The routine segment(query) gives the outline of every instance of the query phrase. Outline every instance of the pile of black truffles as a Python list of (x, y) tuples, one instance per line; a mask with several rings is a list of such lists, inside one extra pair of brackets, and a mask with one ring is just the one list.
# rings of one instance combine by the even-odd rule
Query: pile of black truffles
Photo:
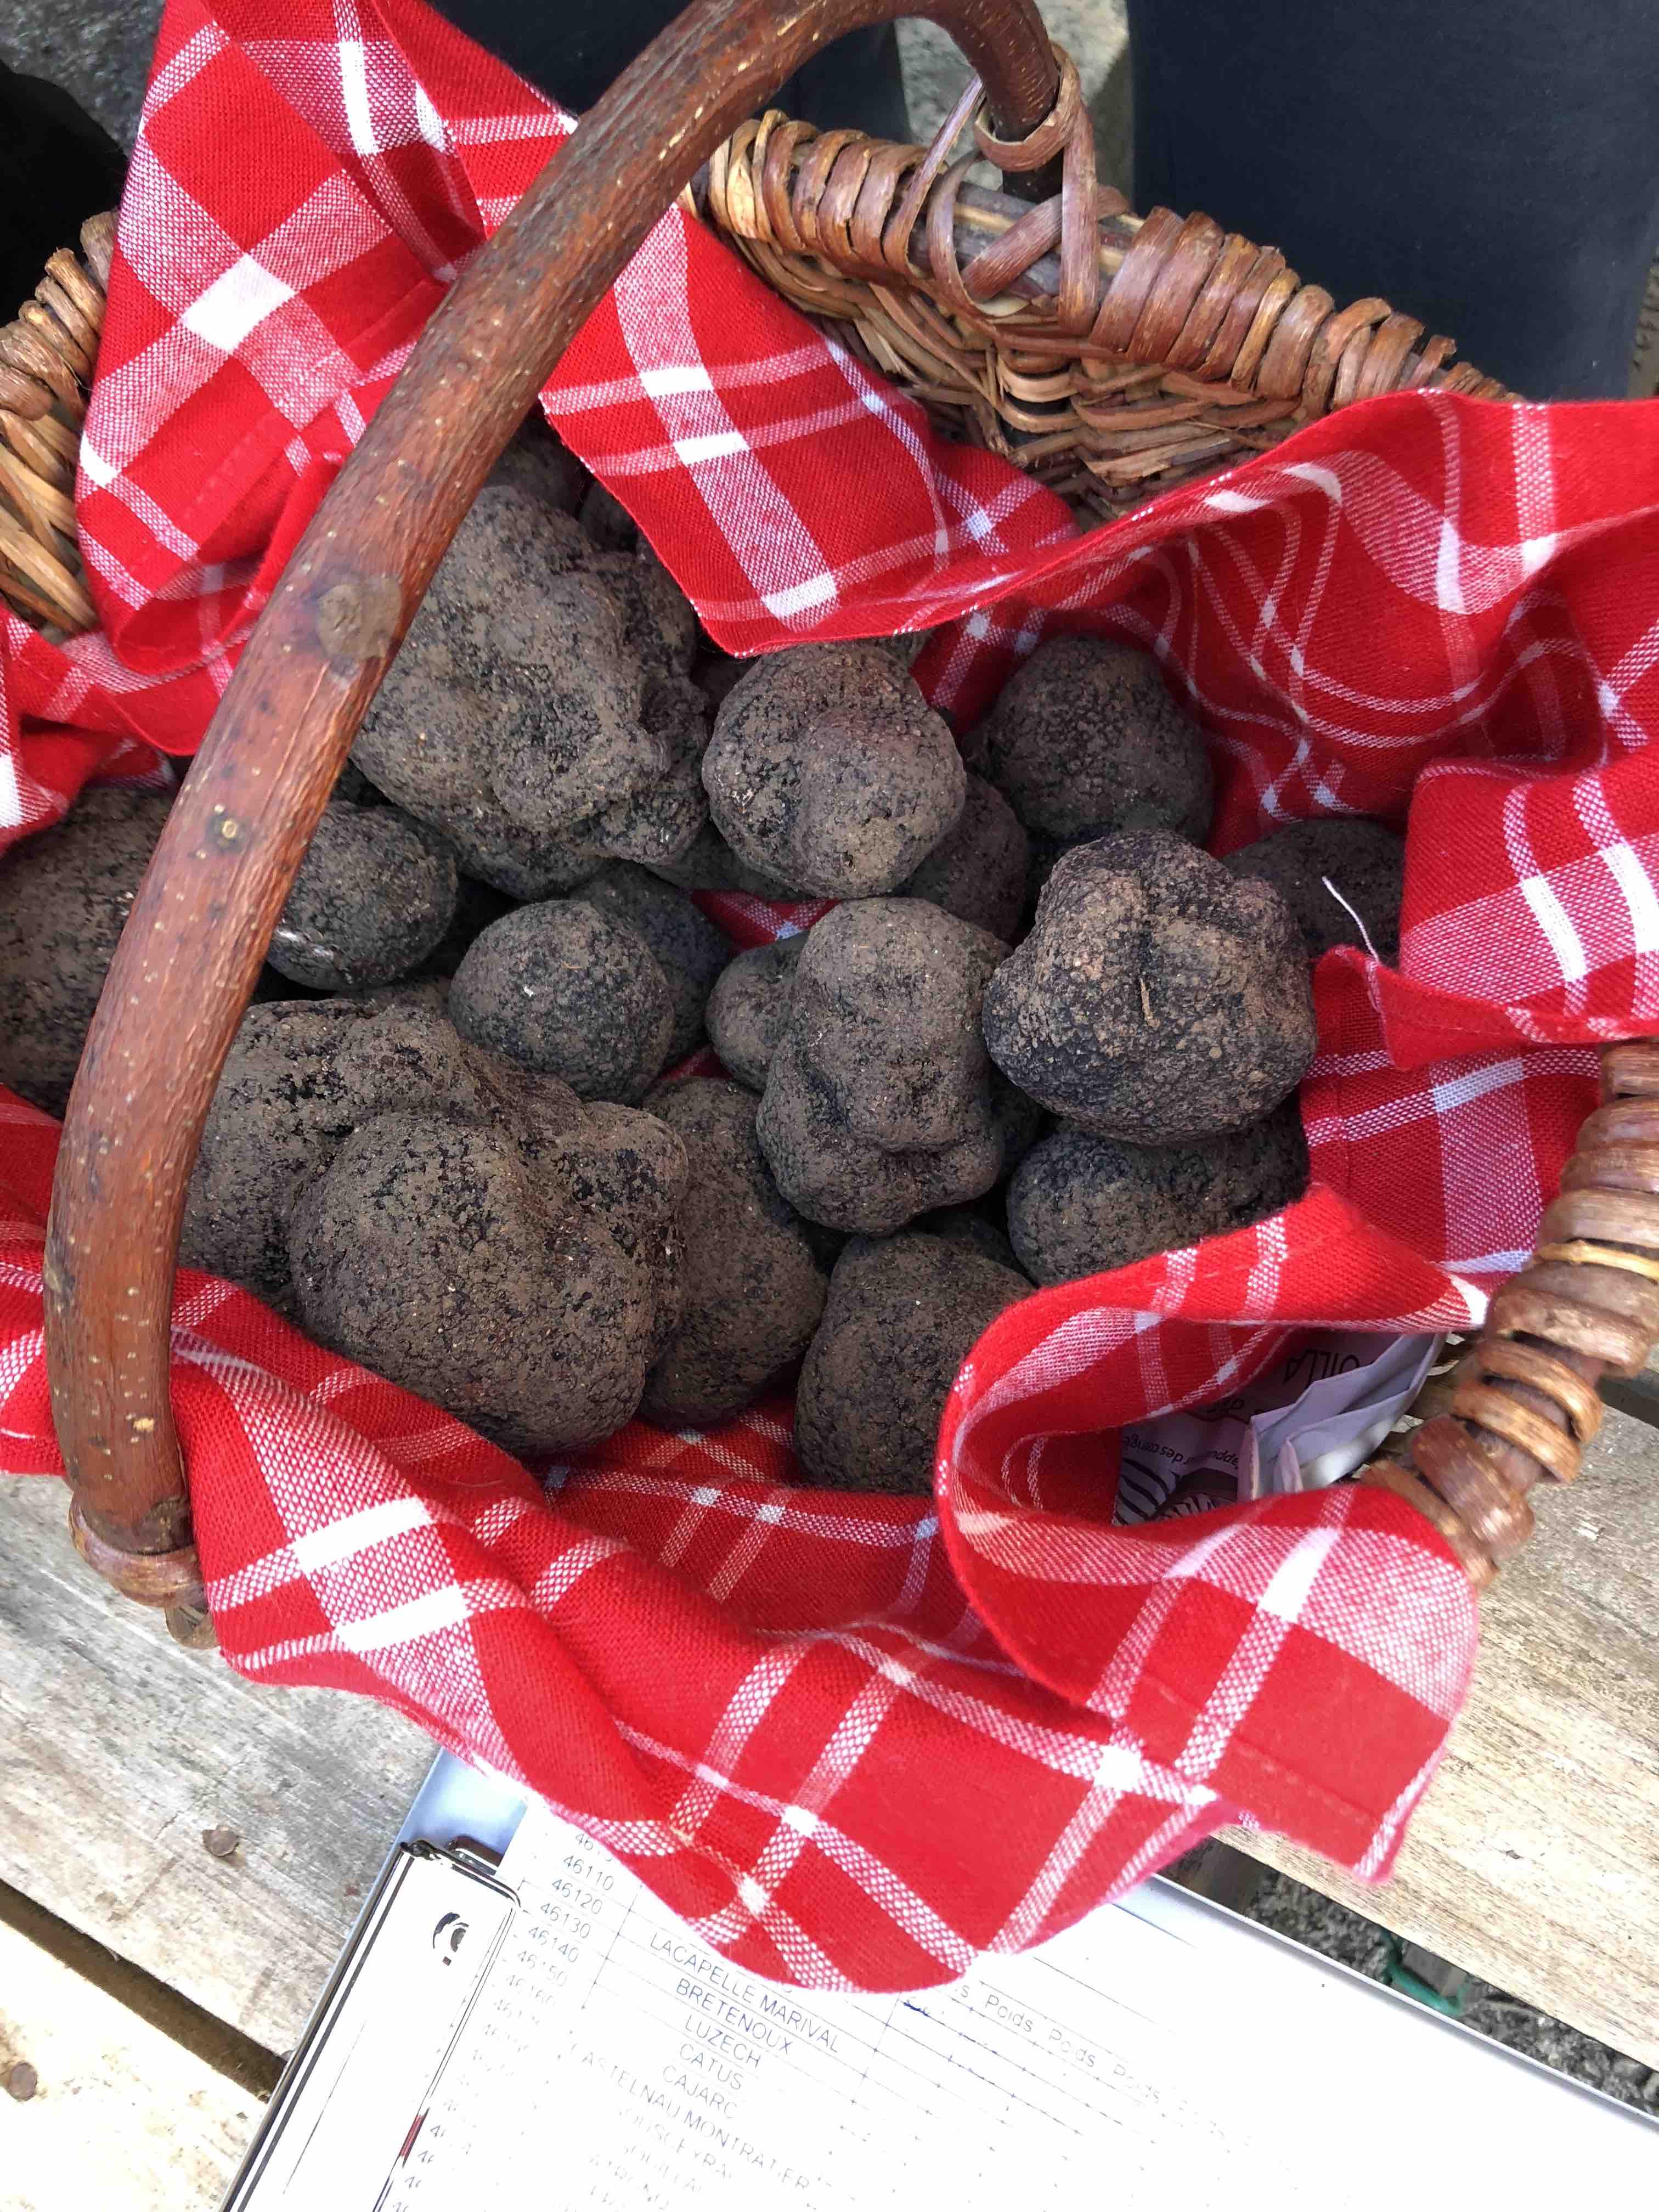
[[(928, 1490), (939, 1413), (963, 1356), (1009, 1304), (1049, 1286), (1252, 1224), (1297, 1199), (1309, 1171), (1295, 1094), (1316, 1047), (1310, 963), (1339, 944), (1396, 957), (1404, 846), (1375, 822), (1305, 822), (1213, 859), (1210, 754), (1147, 656), (1081, 635), (1042, 642), (960, 747), (892, 644), (804, 644), (744, 666), (718, 653), (617, 502), (539, 431), (505, 458), (440, 568), (303, 861), (214, 1103), (188, 1200), (184, 1257), (248, 1285), (312, 1334), (528, 1455), (592, 1446), (636, 1416), (675, 1431), (709, 1428), (779, 1389), (793, 1390), (802, 1480), (889, 1492)], [(0, 1082), (61, 1113), (106, 964), (167, 810), (167, 793), (106, 787), (0, 862)], [(837, 903), (808, 933), (737, 951), (696, 895), (725, 891)]]

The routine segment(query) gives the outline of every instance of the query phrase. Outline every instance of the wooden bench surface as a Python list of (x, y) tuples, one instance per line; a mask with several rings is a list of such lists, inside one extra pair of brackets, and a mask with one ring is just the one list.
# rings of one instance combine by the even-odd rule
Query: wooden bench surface
[[(85, 1571), (71, 1553), (55, 1483), (0, 1480), (0, 1879), (275, 2053), (291, 2048), (433, 1752), (418, 1730), (367, 1703), (339, 1695), (252, 1687), (209, 1655), (185, 1654)], [(1540, 1500), (1540, 1534), (1487, 1601), (1477, 1684), (1391, 1883), (1371, 1889), (1270, 1839), (1235, 1833), (1240, 1846), (1631, 2054), (1659, 2065), (1659, 1431), (1613, 1413), (1576, 1491)], [(123, 2046), (101, 1992), (77, 2014), (58, 1962), (34, 1957), (15, 1973), (0, 1959), (0, 2046), (34, 2060), (43, 2095), (16, 2107), (0, 2096), (0, 2172), (49, 2170), (59, 2185), (51, 2201), (210, 2209), (253, 2124), (257, 2102), (192, 2059), (168, 2072), (152, 2056), (158, 2031), (138, 2021)], [(148, 2126), (143, 2099), (185, 2099), (178, 2160), (135, 2194), (101, 2195), (96, 2163), (75, 2170), (62, 2119), (70, 2086), (82, 2112), (128, 2099), (131, 2126)], [(232, 1829), (241, 1840), (228, 1859), (208, 1852), (204, 1831)]]

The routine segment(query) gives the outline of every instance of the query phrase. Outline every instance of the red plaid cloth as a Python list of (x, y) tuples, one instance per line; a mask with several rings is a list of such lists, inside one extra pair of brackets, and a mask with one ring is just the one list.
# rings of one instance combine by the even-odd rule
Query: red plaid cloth
[[(1398, 1500), (1350, 1486), (1137, 1531), (1111, 1526), (1118, 1425), (1227, 1392), (1310, 1322), (1416, 1330), (1478, 1321), (1491, 1285), (1522, 1261), (1592, 1089), (1594, 1039), (1659, 1028), (1659, 775), (1649, 735), (1659, 731), (1659, 410), (1495, 407), (1415, 394), (1349, 410), (1228, 476), (1080, 540), (1056, 501), (986, 454), (937, 445), (917, 412), (793, 314), (679, 211), (668, 215), (564, 360), (547, 404), (567, 440), (636, 514), (722, 644), (749, 653), (799, 640), (942, 624), (917, 672), (962, 727), (1047, 629), (1084, 629), (1146, 646), (1213, 737), (1221, 849), (1315, 812), (1410, 817), (1401, 972), (1339, 951), (1317, 971), (1320, 1057), (1302, 1093), (1315, 1176), (1306, 1200), (1256, 1229), (1033, 1297), (998, 1320), (963, 1367), (944, 1417), (932, 1502), (792, 1489), (787, 1404), (698, 1437), (633, 1426), (544, 1490), (522, 1468), (428, 1406), (310, 1346), (243, 1292), (185, 1273), (175, 1305), (175, 1396), (222, 1649), (250, 1677), (362, 1690), (551, 1801), (623, 1855), (707, 1939), (757, 1971), (821, 1985), (922, 1984), (1052, 1932), (1230, 1819), (1275, 1826), (1373, 1876), (1386, 1869), (1468, 1680), (1474, 1601), (1440, 1541)], [(52, 820), (85, 780), (193, 748), (288, 551), (458, 265), (501, 217), (568, 127), (546, 104), (411, 0), (170, 0), (125, 206), (78, 500), (102, 631), (58, 648), (13, 620), (4, 630), (0, 837)], [(18, 1471), (57, 1472), (40, 1347), (40, 1250), (55, 1126), (15, 1103), (0, 1109), (0, 1441)], [(743, 942), (777, 930), (777, 912), (734, 899), (720, 908)]]

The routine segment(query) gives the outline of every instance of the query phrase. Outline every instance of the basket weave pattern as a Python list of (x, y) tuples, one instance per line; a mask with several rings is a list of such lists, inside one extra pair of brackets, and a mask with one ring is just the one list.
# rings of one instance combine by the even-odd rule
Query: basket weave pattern
[[(1275, 248), (1257, 246), (1201, 214), (1133, 216), (1121, 194), (1097, 184), (1091, 128), (1072, 61), (1058, 49), (1062, 83), (1052, 114), (1030, 138), (1012, 145), (990, 135), (977, 82), (970, 85), (929, 148), (894, 146), (848, 130), (823, 132), (774, 112), (741, 126), (712, 161), (696, 203), (774, 289), (812, 316), (830, 320), (868, 363), (919, 397), (941, 427), (1011, 459), (1072, 501), (1108, 518), (1272, 446), (1309, 421), (1359, 398), (1425, 386), (1498, 399), (1512, 396), (1469, 364), (1449, 365), (1455, 343), (1374, 296), (1339, 309), (1329, 292), (1303, 282)], [(1008, 173), (1062, 163), (1061, 191), (1036, 206), (966, 182), (981, 157)], [(950, 153), (970, 121), (975, 148), (952, 163)]]
[(115, 230), (113, 214), (92, 217), (81, 231), (84, 262), (66, 248), (52, 255), (33, 296), (0, 335), (0, 596), (23, 617), (60, 634), (91, 629), (96, 622), (77, 549), (73, 495), (80, 432), (100, 337)]

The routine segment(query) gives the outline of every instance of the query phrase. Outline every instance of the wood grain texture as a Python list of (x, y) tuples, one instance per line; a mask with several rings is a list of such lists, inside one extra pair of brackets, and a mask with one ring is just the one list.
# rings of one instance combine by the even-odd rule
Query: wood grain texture
[(8, 2212), (70, 2212), (70, 2208), (109, 2208), (109, 2212), (213, 2212), (238, 2165), (259, 2117), (259, 2102), (15, 1930), (0, 1923), (0, 2054), (25, 2060), (39, 2076), (35, 2094), (21, 2103), (0, 2093), (0, 2202)]
[[(157, 1633), (155, 1623), (82, 1568), (69, 1542), (62, 1485), (47, 1480), (0, 1478), (0, 1879), (278, 2054), (292, 2047), (434, 1750), (419, 1729), (367, 1701), (337, 1693), (257, 1686), (240, 1680), (214, 1655), (187, 1653)], [(230, 1858), (216, 1859), (204, 1846), (202, 1832), (222, 1826), (242, 1838)]]
[(1482, 1601), (1482, 1648), (1474, 1685), (1439, 1773), (1414, 1820), (1391, 1881), (1377, 1888), (1355, 1882), (1327, 1862), (1270, 1838), (1230, 1830), (1227, 1841), (1624, 2052), (1659, 2066), (1659, 1431), (1612, 1411), (1574, 1488), (1540, 1498), (1536, 1534)]
[(948, 28), (984, 82), (997, 126), (1013, 142), (1048, 116), (1060, 80), (1035, 0), (696, 0), (605, 93), (447, 294), (299, 544), (251, 636), (158, 843), (106, 978), (66, 1115), (46, 1256), (46, 1334), (54, 1422), (86, 1527), (106, 1544), (133, 1553), (173, 1553), (181, 1603), (191, 1605), (187, 1487), (170, 1403), (167, 1319), (185, 1190), (208, 1107), (283, 902), (355, 734), (439, 562), (493, 465), (581, 324), (682, 188), (737, 124), (824, 43), (852, 29), (915, 12)]

